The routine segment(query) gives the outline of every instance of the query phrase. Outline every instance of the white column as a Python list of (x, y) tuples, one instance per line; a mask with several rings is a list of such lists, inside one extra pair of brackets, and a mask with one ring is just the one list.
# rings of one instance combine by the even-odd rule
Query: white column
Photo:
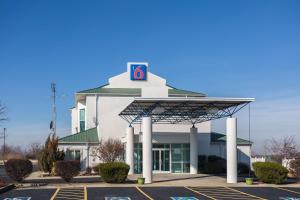
[(134, 128), (130, 126), (131, 127), (127, 127), (126, 132), (126, 162), (130, 167), (128, 175), (134, 174)]
[(191, 128), (190, 129), (190, 174), (197, 174), (198, 172), (198, 141), (197, 128), (193, 127)]
[(152, 121), (151, 117), (143, 117), (142, 122), (142, 129), (143, 139), (142, 137), (143, 145), (143, 150), (142, 148), (143, 154), (143, 176), (145, 179), (145, 183), (152, 183), (152, 141)]
[(236, 143), (237, 135), (237, 119), (235, 118), (227, 118), (226, 125), (227, 132), (226, 135), (226, 141), (227, 161), (227, 183), (237, 183), (237, 141)]

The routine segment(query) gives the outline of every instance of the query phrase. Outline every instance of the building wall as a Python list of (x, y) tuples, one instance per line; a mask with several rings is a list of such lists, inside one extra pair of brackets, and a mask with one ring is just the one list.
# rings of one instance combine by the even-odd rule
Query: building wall
[[(198, 133), (198, 155), (208, 155), (210, 154), (211, 144), (211, 133), (203, 132), (201, 133)], [(199, 130), (197, 131), (199, 132)]]
[(97, 146), (90, 145), (89, 148), (89, 161), (87, 161), (88, 149), (86, 145), (84, 144), (60, 144), (58, 148), (60, 149), (58, 150), (62, 150), (65, 152), (68, 150), (80, 150), (80, 154), (81, 160), (80, 159), (81, 165), (81, 169), (82, 171), (86, 169), (87, 165), (89, 165), (89, 167), (92, 167), (96, 165), (101, 162), (100, 161), (99, 158), (92, 155), (92, 148), (94, 148)]
[(239, 145), (237, 146), (238, 150), (238, 162), (243, 162), (241, 163), (249, 164), (249, 163), (251, 159), (251, 146), (247, 145)]
[[(127, 97), (99, 96), (97, 99), (95, 95), (91, 94), (86, 96), (86, 101), (81, 104), (86, 106), (86, 129), (92, 128), (96, 126), (95, 119), (96, 121), (96, 100), (98, 105), (98, 121), (100, 133), (99, 134), (99, 138), (105, 140), (109, 138), (120, 138), (125, 137), (126, 131), (127, 126), (128, 128), (128, 123), (119, 116), (119, 113), (129, 105), (134, 99), (134, 97)], [(166, 80), (148, 72), (147, 77), (147, 81), (134, 81), (130, 80), (130, 75), (129, 71), (116, 76), (109, 79), (109, 83), (105, 88), (142, 88), (142, 97), (149, 98), (164, 98), (168, 97), (168, 89), (171, 88), (166, 85)], [(185, 133), (190, 131), (191, 125), (185, 125), (153, 124), (153, 132), (174, 132)], [(205, 133), (211, 133), (211, 122), (206, 122), (197, 125), (198, 129), (198, 132)], [(136, 135), (140, 132), (140, 125), (134, 125)], [(77, 123), (79, 123), (79, 119)]]
[(101, 139), (116, 138), (122, 139), (120, 138), (125, 137), (126, 131), (127, 126), (128, 128), (128, 123), (119, 116), (119, 114), (132, 100), (133, 102), (133, 97), (99, 97), (98, 102), (99, 107), (98, 110), (98, 120), (100, 132), (98, 136), (100, 140)]
[[(72, 122), (72, 126), (75, 126), (70, 129), (74, 130), (76, 131), (72, 133), (75, 133), (80, 132), (80, 117), (79, 112), (80, 114), (80, 109), (85, 109), (86, 111), (86, 100), (80, 100), (82, 101), (78, 101), (76, 104), (76, 109), (74, 110), (74, 114), (75, 116), (75, 110), (76, 112), (77, 113), (74, 120), (74, 125)], [(85, 122), (87, 122), (87, 116), (85, 116)], [(86, 123), (85, 126), (86, 128)], [(73, 122), (73, 119), (72, 120)]]
[(78, 119), (77, 115), (78, 117), (78, 111), (76, 106), (75, 108), (73, 108), (70, 110), (71, 114), (71, 133), (73, 134), (77, 133), (79, 129), (78, 128)]
[[(249, 165), (249, 162), (251, 153), (248, 152), (251, 150), (251, 146), (249, 145), (237, 145), (238, 153), (237, 157), (238, 161)], [(205, 155), (215, 155), (223, 158), (226, 159), (226, 144), (224, 143), (212, 143), (214, 144), (210, 144), (209, 152)]]
[(94, 95), (90, 95), (86, 97), (86, 129), (90, 129), (96, 127), (96, 96)]

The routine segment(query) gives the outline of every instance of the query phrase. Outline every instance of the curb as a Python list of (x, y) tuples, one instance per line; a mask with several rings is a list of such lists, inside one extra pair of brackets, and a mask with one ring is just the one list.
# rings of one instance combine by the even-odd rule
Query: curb
[(10, 184), (6, 186), (0, 188), (0, 194), (2, 194), (15, 188), (15, 185), (14, 184)]

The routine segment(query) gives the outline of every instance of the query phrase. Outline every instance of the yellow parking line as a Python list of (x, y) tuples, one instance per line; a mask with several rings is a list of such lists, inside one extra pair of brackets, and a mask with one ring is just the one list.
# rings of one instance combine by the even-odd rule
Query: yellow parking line
[(210, 196), (230, 196), (235, 197), (235, 196), (239, 197), (242, 195), (239, 193), (230, 193), (229, 191), (226, 193), (204, 193)]
[(143, 191), (137, 186), (136, 185), (136, 189), (150, 200), (155, 200)]
[(88, 187), (84, 186), (84, 200), (85, 200), (89, 199), (87, 197), (87, 188)]
[(61, 193), (68, 194), (84, 194), (84, 191), (66, 191), (62, 189), (61, 191), (60, 189), (60, 195)]
[(217, 200), (216, 199), (212, 197), (199, 192), (190, 188), (185, 186), (185, 188), (193, 192), (201, 195), (213, 200)]
[(214, 189), (202, 188), (198, 188), (190, 187), (196, 189), (203, 191), (228, 191), (228, 190), (223, 188), (221, 189)]
[(60, 199), (67, 200), (65, 199), (74, 200), (82, 200), (81, 196), (80, 198), (68, 197), (57, 197), (55, 198), (56, 200)]
[(58, 187), (56, 191), (53, 195), (50, 200), (54, 200), (60, 190), (60, 187)]
[(243, 192), (240, 191), (232, 188), (226, 187), (224, 185), (224, 188), (230, 189), (230, 190), (238, 192), (242, 194), (250, 196), (256, 198), (263, 200), (267, 200), (266, 199), (253, 195)]
[(284, 188), (278, 187), (272, 187), (274, 188), (286, 191), (291, 192), (296, 194), (300, 194), (300, 192), (298, 192)]
[(69, 194), (63, 194), (59, 193), (56, 197), (63, 197), (61, 196), (66, 197), (70, 197), (79, 198), (83, 198), (84, 195), (82, 194), (83, 195), (79, 195), (73, 194), (75, 195)]

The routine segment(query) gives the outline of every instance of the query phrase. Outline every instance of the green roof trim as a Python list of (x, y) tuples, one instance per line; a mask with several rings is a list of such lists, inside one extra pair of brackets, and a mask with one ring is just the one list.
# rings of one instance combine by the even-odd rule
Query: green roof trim
[(141, 88), (104, 88), (106, 85), (95, 88), (86, 90), (85, 90), (77, 92), (77, 94), (96, 94), (106, 96), (137, 96), (137, 97), (141, 96)]
[(203, 93), (189, 91), (187, 90), (178, 89), (173, 87), (169, 85), (166, 86), (171, 87), (171, 89), (168, 89), (168, 95), (171, 97), (206, 97), (207, 95)]
[(106, 86), (110, 84), (105, 84), (103, 85), (102, 85), (98, 87), (90, 89), (79, 91), (76, 93), (94, 93), (98, 90), (105, 87)]
[[(76, 93), (79, 94), (96, 94), (104, 96), (129, 96), (140, 97), (142, 92), (142, 89), (140, 88), (105, 88), (108, 84), (94, 88), (85, 90), (83, 90)], [(166, 86), (170, 87), (172, 88), (168, 89), (168, 96), (171, 97), (206, 97), (206, 94), (197, 92), (194, 92), (186, 90), (178, 89), (169, 85)]]
[(93, 128), (85, 131), (74, 134), (67, 136), (64, 137), (59, 139), (59, 143), (85, 143), (89, 142), (90, 143), (98, 143), (99, 141), (97, 130), (97, 128)]
[[(226, 135), (219, 133), (212, 132), (211, 135), (211, 143), (225, 143), (226, 141)], [(237, 145), (252, 145), (253, 143), (252, 141), (246, 140), (239, 138), (237, 138)]]

